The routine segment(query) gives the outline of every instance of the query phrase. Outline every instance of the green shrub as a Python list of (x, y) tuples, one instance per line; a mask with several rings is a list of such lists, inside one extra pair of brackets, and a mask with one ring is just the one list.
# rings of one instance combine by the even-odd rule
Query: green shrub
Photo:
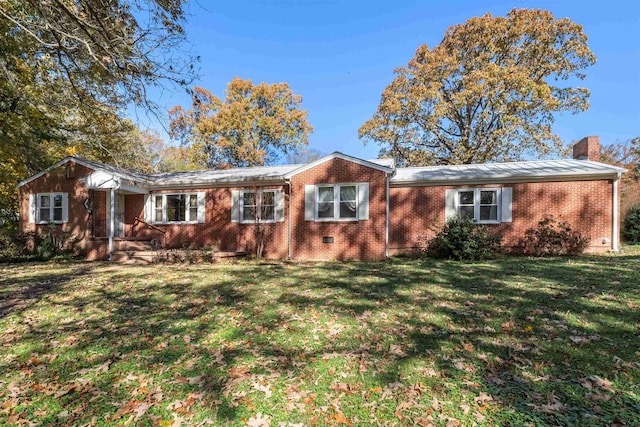
[(73, 255), (75, 251), (75, 246), (80, 240), (70, 232), (62, 230), (60, 226), (49, 224), (42, 233), (36, 233), (34, 237), (34, 255), (39, 259), (45, 260), (57, 257), (69, 257)]
[(626, 241), (631, 244), (636, 244), (640, 243), (640, 204), (631, 208), (625, 219), (623, 226), (623, 236)]
[(493, 232), (487, 226), (481, 226), (476, 224), (466, 217), (456, 216), (446, 221), (441, 230), (437, 233), (435, 237), (428, 242), (426, 249), (426, 254), (438, 258), (473, 261), (486, 259), (494, 257), (501, 249), (502, 236)]
[(572, 228), (568, 222), (556, 220), (553, 216), (547, 216), (538, 222), (537, 227), (526, 230), (524, 237), (520, 239), (517, 248), (517, 252), (526, 255), (539, 257), (552, 256), (577, 255), (582, 253), (587, 247), (590, 241), (590, 237), (584, 237), (577, 231)]
[(6, 227), (0, 227), (0, 261), (8, 261), (18, 257), (21, 253), (20, 247), (17, 240), (14, 230), (7, 229)]

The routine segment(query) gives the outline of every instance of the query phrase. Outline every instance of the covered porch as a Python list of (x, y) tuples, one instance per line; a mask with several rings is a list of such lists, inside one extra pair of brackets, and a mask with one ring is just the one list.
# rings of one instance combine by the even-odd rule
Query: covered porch
[(165, 246), (164, 231), (157, 227), (144, 221), (143, 217), (145, 198), (149, 190), (137, 182), (100, 171), (87, 176), (84, 180), (90, 195), (87, 208), (90, 212), (89, 223), (90, 232), (87, 244), (88, 259), (104, 259), (113, 260), (115, 254), (122, 252), (139, 252), (156, 250)]

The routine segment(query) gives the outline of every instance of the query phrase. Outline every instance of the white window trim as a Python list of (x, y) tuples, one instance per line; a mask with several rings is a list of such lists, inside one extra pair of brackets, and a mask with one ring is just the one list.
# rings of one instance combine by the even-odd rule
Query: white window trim
[[(68, 193), (58, 192), (52, 192), (50, 193), (37, 193), (35, 196), (35, 214), (36, 224), (62, 224), (69, 221), (66, 217), (68, 210), (68, 199), (66, 195)], [(48, 196), (50, 201), (49, 211), (51, 220), (45, 221), (40, 220), (41, 204), (41, 196)], [(61, 203), (61, 211), (62, 220), (53, 220), (54, 216), (54, 196), (60, 195), (62, 200)]]
[[(264, 188), (266, 189), (248, 190), (240, 190), (238, 202), (239, 210), (239, 222), (243, 224), (254, 224), (259, 223), (263, 224), (268, 223), (277, 223), (278, 195), (278, 189), (272, 188)], [(259, 217), (261, 211), (262, 199), (262, 194), (265, 192), (273, 192), (274, 208), (274, 219), (264, 220)], [(259, 218), (253, 219), (244, 219), (244, 194), (256, 194), (256, 216)]]
[[(474, 215), (473, 222), (479, 224), (497, 224), (501, 223), (502, 200), (501, 199), (501, 188), (471, 188), (455, 189), (455, 211), (458, 215), (459, 201), (459, 193), (473, 191), (474, 193)], [(480, 191), (494, 191), (496, 194), (496, 220), (480, 220)]]
[[(336, 184), (319, 184), (315, 186), (315, 208), (314, 217), (316, 222), (355, 222), (360, 220), (359, 191), (359, 183), (338, 183)], [(343, 186), (355, 186), (356, 190), (356, 205), (355, 209), (356, 215), (354, 218), (339, 218), (340, 188)], [(320, 203), (319, 198), (319, 194), (320, 188), (333, 188), (334, 192), (334, 216), (331, 218), (319, 218), (318, 209)]]
[[(174, 193), (152, 194), (151, 204), (152, 222), (154, 224), (198, 224), (198, 212), (199, 208), (198, 203), (198, 195), (197, 191), (192, 193)], [(157, 211), (156, 206), (156, 197), (162, 197), (162, 218), (167, 218), (167, 196), (181, 196), (185, 195), (189, 201), (192, 195), (196, 196), (196, 219), (190, 219), (190, 208), (185, 205), (185, 221), (158, 221), (156, 214)]]

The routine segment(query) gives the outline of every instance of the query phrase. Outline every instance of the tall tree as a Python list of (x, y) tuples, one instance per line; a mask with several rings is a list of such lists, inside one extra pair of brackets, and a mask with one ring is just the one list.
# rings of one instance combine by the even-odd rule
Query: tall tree
[[(24, 58), (35, 65), (42, 63), (50, 75), (65, 80), (72, 92), (66, 95), (82, 101), (102, 101), (111, 106), (125, 106), (131, 103), (149, 106), (149, 99), (147, 95), (149, 88), (170, 81), (184, 86), (190, 82), (193, 76), (194, 58), (185, 57), (185, 53), (181, 48), (185, 40), (183, 0), (80, 0), (74, 1), (52, 0), (5, 0), (0, 3), (0, 16), (5, 32), (2, 36), (15, 39)], [(0, 70), (8, 77), (14, 76), (15, 71), (0, 62)], [(46, 79), (45, 75), (39, 75), (39, 79)]]
[(623, 180), (636, 180), (640, 179), (640, 136), (626, 141), (601, 146), (600, 155), (600, 161), (606, 163), (622, 167), (628, 169), (629, 172), (623, 175)]
[(0, 126), (0, 158), (4, 161), (0, 178), (0, 217), (13, 217), (17, 209), (16, 183), (68, 154), (76, 154), (129, 166), (123, 152), (131, 149), (127, 145), (138, 130), (131, 122), (123, 118), (124, 107), (132, 104), (153, 109), (153, 103), (147, 95), (151, 87), (173, 83), (187, 87), (194, 75), (193, 60), (180, 49), (186, 38), (182, 26), (184, 16), (183, 0), (80, 0), (74, 1), (52, 0), (1, 0), (0, 5)]
[(372, 141), (381, 145), (381, 153), (395, 158), (398, 163), (409, 165), (458, 164), (516, 160), (529, 156), (543, 156), (562, 150), (562, 142), (552, 131), (554, 113), (564, 111), (576, 113), (588, 109), (589, 90), (581, 87), (561, 86), (559, 82), (573, 83), (586, 77), (581, 71), (596, 61), (581, 26), (566, 18), (557, 20), (548, 10), (513, 9), (504, 17), (495, 17), (489, 14), (472, 18), (447, 30), (441, 43), (432, 49), (425, 45), (420, 46), (407, 66), (397, 69), (395, 78), (382, 94), (380, 105), (373, 117), (362, 125), (358, 134), (367, 142)]
[(606, 163), (626, 168), (629, 172), (622, 174), (620, 194), (621, 198), (620, 207), (622, 222), (633, 206), (640, 205), (640, 136), (627, 141), (601, 146), (600, 161)]
[(221, 100), (206, 89), (199, 87), (194, 88), (191, 109), (186, 111), (179, 105), (170, 110), (170, 127), (172, 137), (177, 139), (195, 155), (196, 163), (208, 168), (214, 168), (227, 165), (236, 166), (252, 166), (275, 163), (281, 155), (294, 151), (308, 144), (308, 137), (313, 128), (307, 121), (307, 112), (301, 109), (302, 98), (294, 94), (286, 83), (269, 84), (265, 83), (254, 85), (251, 80), (235, 78), (228, 84), (225, 100)]
[(320, 159), (326, 155), (319, 150), (311, 147), (302, 147), (298, 150), (287, 154), (287, 163), (292, 164), (306, 164)]

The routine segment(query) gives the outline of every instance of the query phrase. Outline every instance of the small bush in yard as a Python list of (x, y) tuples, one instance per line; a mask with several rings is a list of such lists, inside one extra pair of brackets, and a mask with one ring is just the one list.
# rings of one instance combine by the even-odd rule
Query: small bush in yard
[(428, 242), (426, 250), (427, 255), (439, 258), (474, 261), (492, 258), (495, 254), (501, 250), (502, 236), (493, 233), (489, 228), (482, 226), (476, 224), (466, 217), (456, 216), (446, 221), (442, 229), (437, 233), (435, 237)]
[(623, 235), (626, 241), (631, 244), (636, 244), (640, 243), (640, 204), (631, 208), (625, 219), (623, 226)]
[(21, 252), (15, 236), (15, 233), (5, 228), (0, 228), (0, 261), (6, 260), (10, 260), (20, 255)]
[(577, 231), (572, 228), (568, 222), (564, 221), (559, 221), (551, 216), (548, 216), (539, 221), (537, 227), (526, 230), (524, 238), (520, 239), (518, 244), (517, 251), (523, 254), (540, 257), (549, 256), (577, 255), (582, 253), (589, 244), (590, 238), (584, 237)]

